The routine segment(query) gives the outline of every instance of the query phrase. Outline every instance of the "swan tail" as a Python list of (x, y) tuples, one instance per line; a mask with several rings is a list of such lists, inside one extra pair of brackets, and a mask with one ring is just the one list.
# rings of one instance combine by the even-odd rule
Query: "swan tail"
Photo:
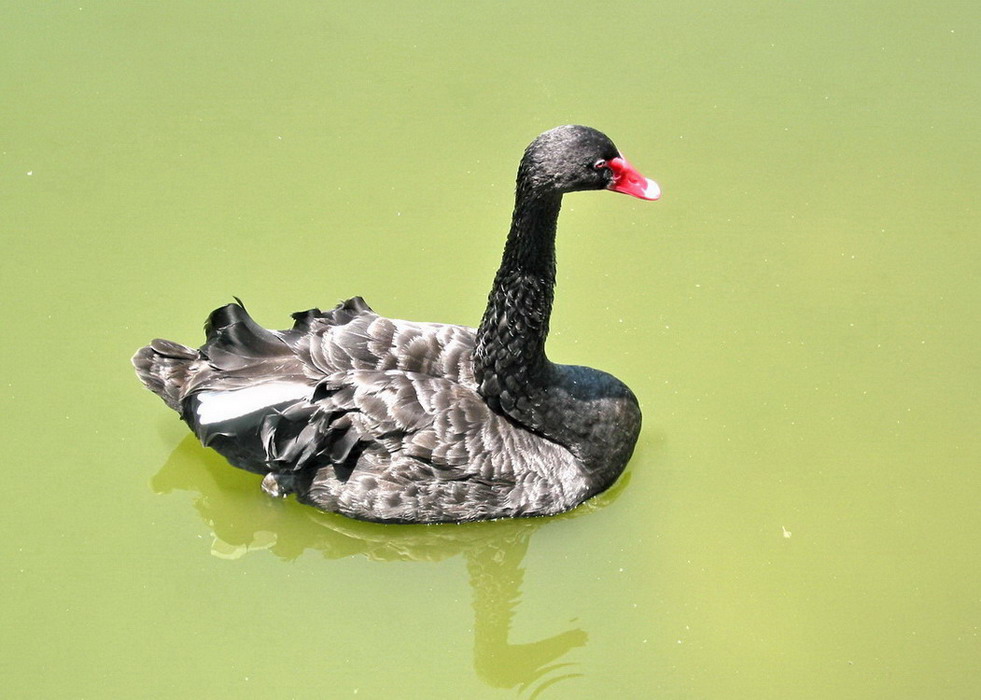
[(158, 339), (138, 351), (132, 360), (138, 376), (145, 386), (162, 398), (167, 405), (184, 416), (186, 398), (203, 390), (232, 390), (277, 379), (305, 380), (302, 364), (294, 347), (315, 324), (345, 325), (364, 313), (372, 313), (370, 307), (358, 296), (325, 313), (315, 309), (294, 314), (294, 328), (288, 331), (272, 331), (261, 326), (253, 320), (240, 300), (213, 310), (205, 324), (206, 343), (196, 350), (168, 340)]
[(234, 390), (279, 377), (284, 374), (304, 376), (294, 352), (281, 333), (263, 328), (252, 319), (239, 300), (212, 311), (205, 325), (206, 343), (197, 350), (167, 340), (157, 339), (134, 355), (132, 362), (141, 381), (175, 410), (184, 415), (186, 399), (191, 395), (204, 390)]
[(132, 361), (138, 376), (145, 386), (160, 397), (173, 410), (181, 412), (181, 400), (185, 386), (189, 383), (192, 365), (201, 359), (200, 352), (174, 342), (162, 339), (156, 339), (148, 345), (142, 348), (133, 356)]

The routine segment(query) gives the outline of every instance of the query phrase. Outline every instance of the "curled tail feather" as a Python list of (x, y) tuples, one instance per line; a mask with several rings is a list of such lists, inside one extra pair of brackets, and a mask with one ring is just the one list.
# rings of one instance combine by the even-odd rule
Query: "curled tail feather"
[(133, 356), (132, 361), (138, 376), (145, 386), (163, 399), (166, 404), (175, 411), (181, 412), (182, 390), (188, 382), (191, 365), (201, 357), (198, 351), (177, 343), (162, 339), (155, 339), (149, 345), (142, 348)]

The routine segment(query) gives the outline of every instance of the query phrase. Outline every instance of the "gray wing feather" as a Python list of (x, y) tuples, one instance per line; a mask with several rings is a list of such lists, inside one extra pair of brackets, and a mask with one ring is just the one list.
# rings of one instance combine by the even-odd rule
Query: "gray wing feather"
[(310, 366), (326, 376), (344, 370), (397, 370), (441, 377), (475, 388), (471, 358), (475, 340), (475, 331), (471, 328), (445, 324), (408, 322), (380, 317), (365, 306), (356, 313), (347, 313), (347, 306), (355, 300), (350, 300), (331, 312), (306, 312), (288, 337), (295, 345), (297, 350)]

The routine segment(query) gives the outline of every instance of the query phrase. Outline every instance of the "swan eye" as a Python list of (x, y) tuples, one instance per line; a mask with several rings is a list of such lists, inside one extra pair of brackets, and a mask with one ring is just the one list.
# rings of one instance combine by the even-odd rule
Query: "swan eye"
[(607, 161), (603, 159), (600, 159), (593, 163), (593, 169), (598, 171), (603, 169), (607, 167), (608, 165)]

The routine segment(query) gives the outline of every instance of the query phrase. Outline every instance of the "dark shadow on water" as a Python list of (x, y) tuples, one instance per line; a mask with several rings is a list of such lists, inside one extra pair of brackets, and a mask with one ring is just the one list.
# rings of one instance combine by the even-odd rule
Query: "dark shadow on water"
[(355, 521), (287, 501), (272, 500), (260, 490), (259, 477), (230, 467), (219, 455), (201, 446), (192, 435), (181, 442), (151, 482), (156, 493), (184, 490), (195, 494), (194, 506), (213, 534), (212, 554), (231, 559), (264, 549), (285, 560), (293, 560), (308, 550), (320, 552), (328, 560), (359, 554), (376, 561), (439, 561), (458, 555), (465, 556), (473, 594), (474, 624), (474, 666), (481, 679), (491, 686), (525, 691), (533, 698), (552, 685), (582, 675), (570, 664), (559, 661), (572, 649), (586, 645), (588, 634), (577, 627), (535, 642), (514, 644), (509, 641), (510, 626), (519, 606), (524, 569), (522, 563), (533, 532), (558, 520), (579, 517), (614, 501), (630, 479), (627, 473), (613, 488), (571, 513), (556, 517), (453, 525), (384, 525)]

